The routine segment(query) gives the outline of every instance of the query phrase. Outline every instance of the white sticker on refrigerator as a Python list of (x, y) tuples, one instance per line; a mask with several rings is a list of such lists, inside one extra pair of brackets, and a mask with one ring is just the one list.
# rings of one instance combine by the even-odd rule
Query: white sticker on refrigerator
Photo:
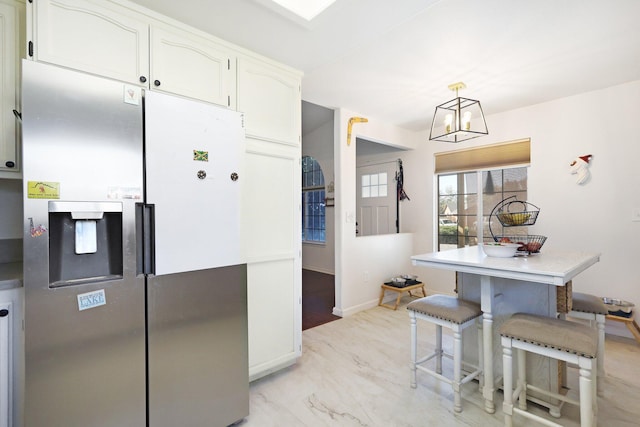
[(98, 307), (106, 304), (106, 297), (104, 289), (91, 292), (77, 295), (78, 305), (79, 312), (81, 311), (92, 308)]
[(141, 88), (137, 86), (129, 85), (124, 85), (124, 102), (128, 104), (139, 105), (140, 101), (141, 92)]

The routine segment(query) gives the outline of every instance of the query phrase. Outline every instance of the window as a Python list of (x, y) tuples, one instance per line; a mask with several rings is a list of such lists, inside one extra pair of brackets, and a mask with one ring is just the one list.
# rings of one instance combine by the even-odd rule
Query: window
[(302, 242), (325, 243), (326, 239), (325, 228), (325, 198), (324, 177), (320, 166), (314, 158), (309, 156), (302, 157)]
[(361, 179), (362, 183), (362, 198), (379, 197), (387, 197), (387, 172), (382, 173), (370, 174), (362, 175)]
[[(492, 236), (528, 234), (526, 227), (511, 227), (507, 230), (502, 226), (495, 216), (491, 216), (493, 209), (505, 199), (512, 196), (523, 202), (527, 200), (527, 167), (517, 167), (516, 168), (463, 172), (438, 175), (438, 250), (443, 250), (470, 245), (476, 245), (480, 242), (493, 240)], [(478, 218), (482, 219), (479, 226)]]
[(493, 240), (493, 236), (527, 234), (527, 227), (509, 227), (505, 230), (495, 216), (491, 216), (493, 209), (506, 198), (516, 196), (518, 201), (527, 202), (527, 167), (530, 163), (530, 138), (439, 153), (435, 154), (435, 170), (438, 186), (438, 218), (438, 251), (468, 245), (476, 245), (480, 242)]

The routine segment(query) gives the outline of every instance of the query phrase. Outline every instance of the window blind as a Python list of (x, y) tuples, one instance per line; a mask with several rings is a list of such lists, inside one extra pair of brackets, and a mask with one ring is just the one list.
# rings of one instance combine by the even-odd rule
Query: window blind
[(530, 138), (517, 140), (471, 148), (438, 153), (435, 154), (435, 172), (436, 174), (493, 168), (502, 168), (512, 166), (522, 166), (530, 164)]

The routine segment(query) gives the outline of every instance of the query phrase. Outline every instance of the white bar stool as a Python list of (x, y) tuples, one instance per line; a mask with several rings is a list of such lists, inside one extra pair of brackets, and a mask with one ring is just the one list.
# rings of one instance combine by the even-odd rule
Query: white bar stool
[[(598, 335), (595, 329), (579, 323), (560, 319), (521, 313), (517, 313), (501, 325), (500, 331), (503, 350), (503, 368), (504, 396), (503, 411), (505, 415), (505, 427), (512, 427), (512, 413), (519, 414), (548, 426), (562, 427), (562, 425), (527, 411), (527, 391), (531, 390), (580, 407), (580, 427), (592, 427), (596, 425), (597, 407), (595, 388), (597, 377), (596, 361), (598, 342)], [(526, 383), (526, 352), (529, 352), (575, 364), (579, 367), (579, 402), (566, 396), (533, 386)], [(517, 387), (513, 391), (512, 352), (513, 347), (517, 350), (518, 372)], [(513, 406), (514, 399), (518, 401), (518, 407)]]
[[(418, 369), (427, 373), (437, 379), (451, 385), (454, 393), (454, 412), (462, 412), (460, 386), (478, 377), (482, 388), (481, 370), (482, 362), (482, 339), (481, 322), (476, 322), (483, 315), (479, 304), (444, 295), (432, 295), (409, 302), (408, 307), (411, 325), (411, 387), (416, 389), (416, 373)], [(462, 338), (461, 334), (463, 329), (473, 324), (475, 321), (478, 325), (478, 338), (479, 360), (478, 366), (472, 366), (462, 361)], [(436, 325), (436, 347), (434, 352), (419, 359), (417, 357), (417, 319), (426, 321)], [(442, 343), (442, 326), (453, 330), (453, 355), (443, 352)], [(442, 356), (453, 358), (453, 380), (442, 375)], [(475, 370), (461, 379), (463, 363)], [(435, 371), (421, 365), (434, 358), (436, 366)]]
[(604, 389), (603, 385), (604, 381), (605, 331), (605, 321), (608, 310), (602, 299), (596, 296), (588, 294), (574, 292), (572, 295), (572, 309), (567, 316), (579, 319), (588, 320), (592, 326), (596, 328), (598, 332), (597, 367), (598, 372), (597, 381), (597, 394), (601, 397), (604, 393)]

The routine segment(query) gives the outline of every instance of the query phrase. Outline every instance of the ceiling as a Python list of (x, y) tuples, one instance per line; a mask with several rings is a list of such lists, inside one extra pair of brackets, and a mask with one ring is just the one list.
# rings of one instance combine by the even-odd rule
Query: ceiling
[[(468, 87), (459, 96), (478, 99), (487, 115), (640, 79), (640, 0), (395, 0), (391, 1), (339, 0), (310, 22), (293, 18), (266, 0), (134, 0), (134, 2), (214, 35), (303, 71), (302, 96), (304, 101), (330, 108), (342, 107), (365, 116), (417, 131), (429, 129), (435, 106), (455, 96), (446, 86), (462, 80)], [(311, 124), (307, 113), (304, 117), (306, 132)]]

